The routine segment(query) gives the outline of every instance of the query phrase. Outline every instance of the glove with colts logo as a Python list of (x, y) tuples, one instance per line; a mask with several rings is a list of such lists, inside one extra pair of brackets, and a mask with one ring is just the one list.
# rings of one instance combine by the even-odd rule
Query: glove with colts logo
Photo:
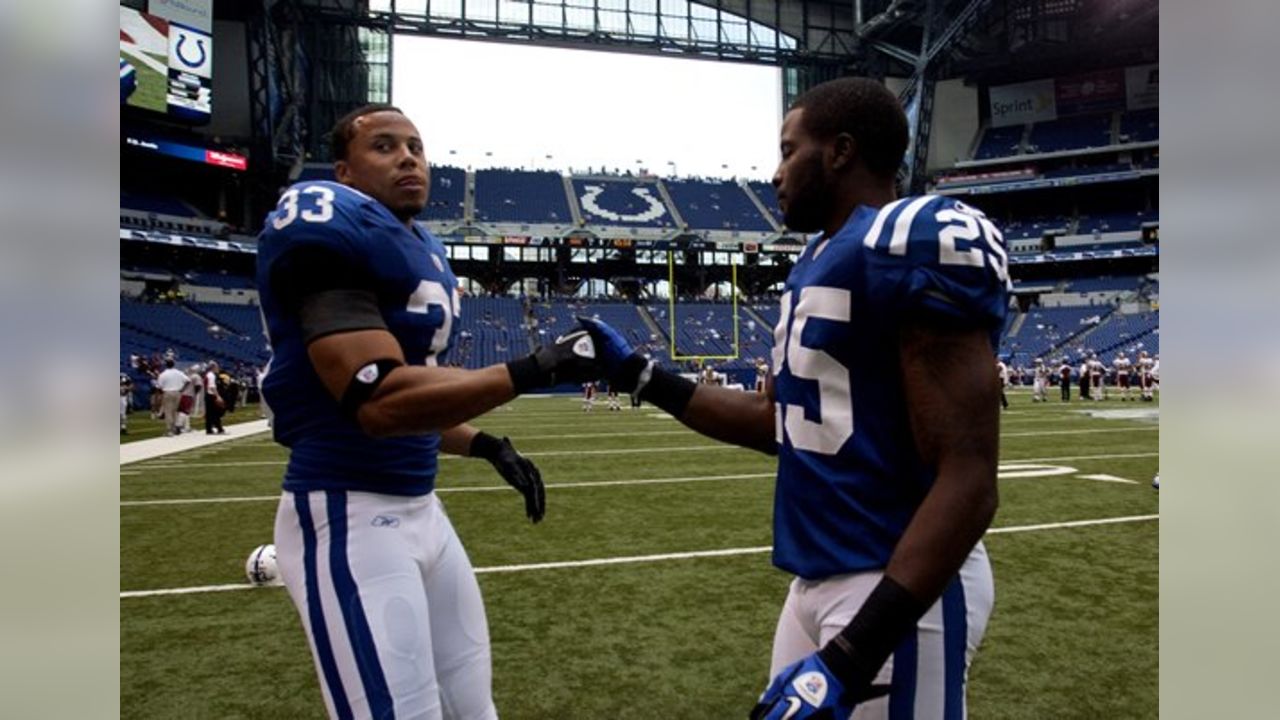
[(785, 668), (777, 675), (749, 715), (749, 720), (849, 720), (858, 702), (887, 694), (888, 686), (873, 686), (863, 693), (851, 693), (834, 675), (818, 655), (815, 653)]

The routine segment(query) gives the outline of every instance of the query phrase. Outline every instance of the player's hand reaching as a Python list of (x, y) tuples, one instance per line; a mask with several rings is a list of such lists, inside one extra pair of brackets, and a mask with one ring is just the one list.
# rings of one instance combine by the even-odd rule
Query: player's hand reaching
[(634, 350), (622, 334), (608, 324), (596, 319), (578, 315), (577, 320), (590, 335), (596, 349), (598, 362), (602, 367), (606, 378), (610, 381), (614, 388), (622, 392), (632, 392), (636, 389), (640, 375), (647, 365), (647, 361)]
[(474, 457), (480, 457), (488, 460), (505, 480), (524, 496), (526, 514), (532, 522), (537, 523), (542, 519), (545, 513), (545, 489), (539, 470), (532, 462), (515, 451), (508, 437), (499, 438), (480, 431), (472, 441), (470, 453)]
[(556, 338), (553, 343), (540, 347), (530, 355), (507, 364), (517, 394), (540, 388), (552, 387), (564, 383), (580, 383), (598, 380), (605, 374), (597, 359), (597, 353), (592, 337), (583, 329)]
[(773, 680), (749, 716), (749, 720), (847, 720), (852, 714), (858, 702), (888, 694), (888, 686), (875, 685), (860, 691), (846, 688), (815, 652), (804, 659), (784, 668)]

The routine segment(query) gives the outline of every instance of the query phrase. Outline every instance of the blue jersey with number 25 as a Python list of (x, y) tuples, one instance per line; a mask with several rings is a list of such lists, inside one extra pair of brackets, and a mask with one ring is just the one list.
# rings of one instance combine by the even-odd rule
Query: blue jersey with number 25
[(341, 414), (338, 403), (322, 384), (309, 359), (297, 317), (287, 309), (271, 285), (274, 265), (287, 253), (314, 249), (339, 259), (352, 278), (362, 278), (361, 284), (375, 287), (382, 318), (402, 349), (408, 365), (436, 365), (452, 342), (459, 313), (457, 282), (448, 265), (443, 244), (418, 225), (409, 230), (380, 202), (351, 187), (331, 182), (301, 182), (288, 189), (266, 220), (258, 246), (257, 280), (274, 356), (262, 385), (263, 394), (274, 412), (274, 439), (291, 449), (284, 481), (285, 490), (344, 489), (406, 495), (424, 494), (433, 490), (440, 439), (438, 433), (383, 439), (368, 437), (353, 420)]
[(881, 208), (859, 206), (833, 237), (814, 239), (798, 259), (785, 285), (773, 354), (779, 462), (775, 496), (773, 561), (779, 567), (809, 580), (885, 567), (909, 521), (935, 479), (933, 469), (925, 466), (915, 449), (899, 367), (899, 328), (906, 315), (932, 314), (967, 326), (990, 329), (994, 348), (1004, 321), (1011, 287), (1002, 236), (979, 210), (938, 195), (902, 198)]

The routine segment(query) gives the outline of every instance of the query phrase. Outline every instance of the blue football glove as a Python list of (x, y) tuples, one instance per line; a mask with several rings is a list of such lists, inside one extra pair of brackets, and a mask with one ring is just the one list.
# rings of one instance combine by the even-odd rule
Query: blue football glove
[(623, 392), (635, 392), (641, 373), (649, 363), (633, 349), (623, 335), (606, 323), (589, 317), (577, 316), (578, 322), (590, 335), (596, 350), (596, 360), (605, 372), (605, 376), (616, 390)]
[(874, 686), (855, 698), (834, 675), (818, 655), (814, 653), (782, 670), (774, 679), (750, 714), (750, 720), (848, 720), (859, 701), (886, 694), (888, 690), (887, 686)]

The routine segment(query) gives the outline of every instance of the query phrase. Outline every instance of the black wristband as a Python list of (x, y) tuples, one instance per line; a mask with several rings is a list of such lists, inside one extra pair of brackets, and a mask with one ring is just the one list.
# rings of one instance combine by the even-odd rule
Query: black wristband
[(550, 374), (541, 369), (535, 355), (529, 355), (505, 364), (510, 374), (515, 392), (518, 396), (533, 389), (546, 386), (550, 381)]
[(678, 419), (682, 417), (696, 389), (696, 384), (674, 373), (669, 372), (655, 366), (648, 382), (639, 392), (640, 399), (650, 402)]
[(473, 438), (470, 444), (468, 452), (471, 457), (481, 458), (489, 460), (496, 458), (501, 451), (502, 447), (502, 440), (481, 430)]
[(633, 353), (620, 363), (616, 373), (609, 379), (614, 389), (623, 392), (634, 393), (639, 383), (639, 379), (650, 361), (637, 353)]
[(879, 582), (850, 623), (818, 652), (821, 659), (850, 692), (856, 693), (868, 687), (889, 657), (905, 637), (912, 631), (928, 608), (908, 590), (886, 575)]

